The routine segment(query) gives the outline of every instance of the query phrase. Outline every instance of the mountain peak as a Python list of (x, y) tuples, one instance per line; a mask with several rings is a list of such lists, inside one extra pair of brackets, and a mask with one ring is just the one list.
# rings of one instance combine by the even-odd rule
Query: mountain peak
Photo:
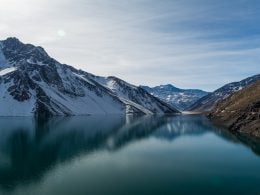
[(31, 44), (24, 44), (16, 38), (9, 38), (0, 42), (1, 46), (0, 51), (0, 86), (1, 90), (0, 99), (0, 116), (42, 116), (65, 115), (78, 115), (101, 114), (113, 113), (114, 114), (136, 114), (179, 113), (178, 110), (154, 97), (140, 89), (116, 77), (102, 78), (60, 63), (54, 59), (48, 56), (42, 47), (38, 47)]
[(174, 90), (179, 91), (180, 89), (176, 87), (171, 84), (167, 84), (165, 85), (161, 85), (157, 87), (163, 89)]
[(9, 37), (4, 41), (13, 42), (20, 42), (21, 44), (21, 42), (18, 38), (14, 37)]
[(33, 49), (41, 53), (46, 56), (48, 56), (47, 52), (42, 47), (24, 43), (17, 38), (15, 37), (8, 37), (7, 39), (0, 41), (3, 45), (9, 49), (14, 50), (23, 48), (21, 49), (29, 50), (27, 49), (33, 50)]
[(29, 64), (42, 65), (48, 64), (52, 64), (56, 63), (54, 61), (47, 53), (42, 47), (31, 45), (33, 44), (26, 44), (22, 42), (18, 39), (14, 37), (10, 37), (5, 40), (1, 41), (0, 40), (1, 48), (1, 55), (2, 63), (0, 64), (4, 64), (4, 62), (8, 62), (10, 64), (15, 64), (16, 66)]
[(8, 37), (7, 39), (0, 41), (1, 42), (6, 46), (18, 47), (19, 46), (23, 45), (23, 44), (18, 38), (14, 37)]
[(181, 89), (176, 87), (171, 84), (168, 84), (164, 85), (160, 85), (152, 88), (145, 86), (140, 86), (154, 96), (166, 102), (174, 107), (176, 107), (180, 110), (184, 110), (185, 109), (191, 105), (196, 101), (202, 97), (208, 94), (207, 92), (201, 90), (193, 89)]

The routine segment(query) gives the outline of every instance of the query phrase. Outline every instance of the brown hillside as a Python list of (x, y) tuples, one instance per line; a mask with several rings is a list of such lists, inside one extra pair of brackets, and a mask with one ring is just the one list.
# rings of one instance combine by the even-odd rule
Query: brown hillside
[(234, 131), (245, 134), (249, 134), (260, 138), (260, 80), (254, 84), (242, 90), (237, 92), (226, 99), (218, 103), (211, 113), (210, 112), (209, 117), (214, 121), (227, 127)]

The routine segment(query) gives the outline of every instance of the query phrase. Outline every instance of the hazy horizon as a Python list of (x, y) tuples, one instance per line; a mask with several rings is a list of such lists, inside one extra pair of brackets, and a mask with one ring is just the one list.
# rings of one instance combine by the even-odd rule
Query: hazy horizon
[(134, 0), (130, 2), (125, 0), (106, 1), (102, 0), (77, 0), (73, 1), (65, 0), (52, 1), (48, 0), (0, 0), (0, 39), (2, 40), (8, 37), (16, 37), (25, 43), (30, 43), (44, 48), (50, 56), (61, 62), (97, 75), (106, 76), (116, 76), (133, 84), (155, 86), (163, 84), (171, 84), (180, 88), (194, 88), (212, 91), (227, 83), (240, 80), (259, 73), (260, 63), (260, 27), (256, 24), (260, 23), (260, 2), (256, 0), (231, 0), (227, 2), (223, 0), (217, 1), (195, 0), (167, 0), (160, 2), (153, 0)]

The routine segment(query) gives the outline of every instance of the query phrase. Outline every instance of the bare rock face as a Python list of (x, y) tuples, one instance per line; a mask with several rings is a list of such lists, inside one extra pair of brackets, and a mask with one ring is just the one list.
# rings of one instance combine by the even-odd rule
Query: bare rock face
[[(140, 114), (175, 113), (180, 113), (176, 109), (162, 102), (141, 89), (124, 81), (114, 77), (99, 77), (83, 71), (61, 63), (52, 58), (45, 52), (43, 48), (29, 44), (25, 44), (14, 38), (9, 38), (0, 42), (0, 116), (44, 116), (67, 115), (111, 114), (125, 114), (129, 111), (131, 114), (136, 113)], [(111, 89), (111, 85), (105, 85), (110, 82), (117, 83)]]
[(257, 82), (235, 93), (229, 97), (222, 101), (220, 101), (208, 116), (214, 121), (219, 124), (223, 125), (227, 127), (231, 130), (239, 133), (251, 135), (260, 138), (260, 81)]

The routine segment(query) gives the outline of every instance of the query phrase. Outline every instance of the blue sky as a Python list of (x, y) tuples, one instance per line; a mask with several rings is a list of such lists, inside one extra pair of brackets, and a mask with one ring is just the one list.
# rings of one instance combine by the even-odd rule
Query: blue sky
[(1, 39), (11, 36), (17, 36), (21, 41), (43, 46), (51, 56), (62, 62), (98, 75), (115, 75), (131, 83), (152, 86), (170, 83), (178, 87), (187, 88), (199, 88), (211, 91), (229, 82), (239, 80), (252, 75), (260, 73), (260, 0), (254, 0), (156, 0), (54, 0), (0, 0), (0, 35)]

